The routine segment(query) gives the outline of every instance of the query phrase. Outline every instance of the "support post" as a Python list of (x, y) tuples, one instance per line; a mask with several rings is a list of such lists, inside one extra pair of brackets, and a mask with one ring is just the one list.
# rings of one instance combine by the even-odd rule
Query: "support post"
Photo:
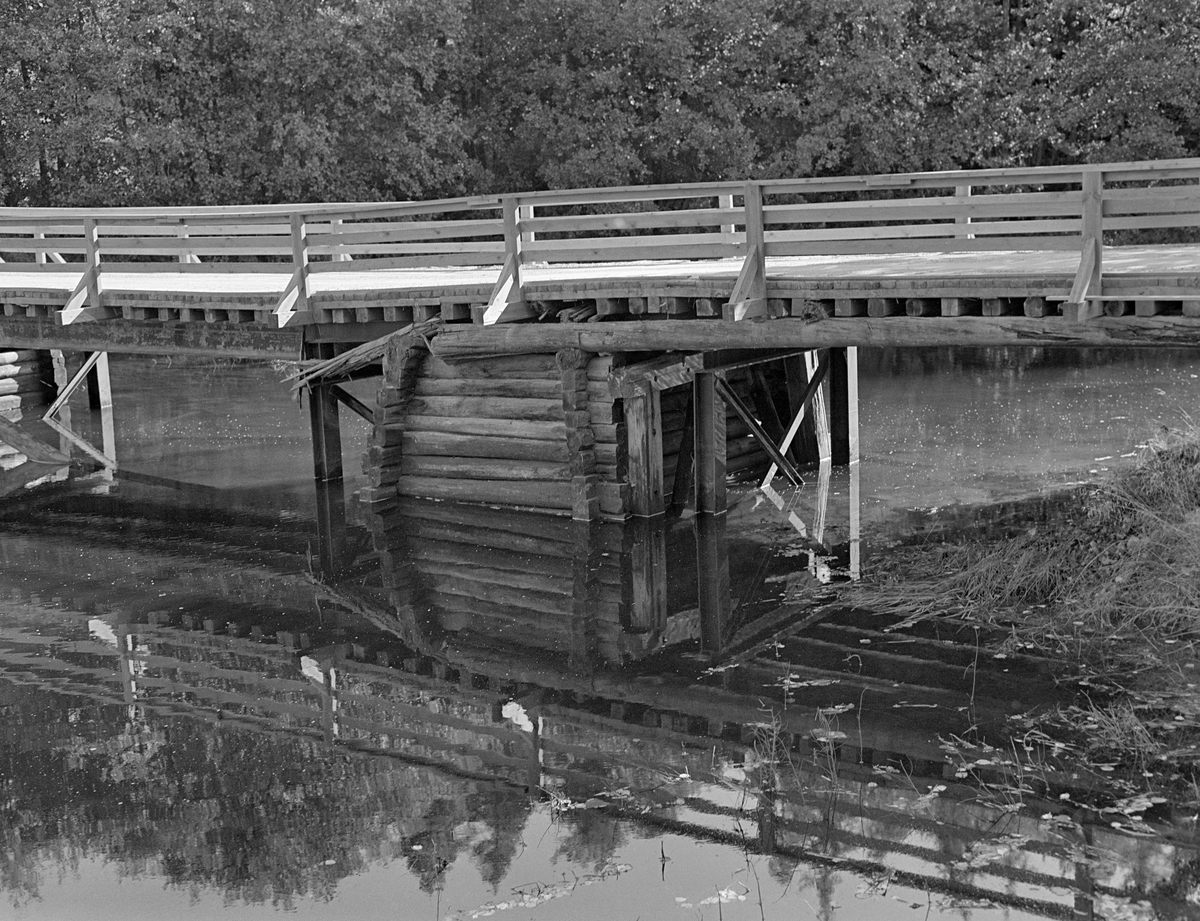
[(515, 198), (510, 197), (503, 199), (502, 210), (503, 229), (506, 257), (487, 304), (478, 316), (477, 321), (487, 325), (535, 317), (538, 313), (524, 302), (522, 287), (522, 242), (520, 228), (520, 207)]
[[(971, 220), (969, 214), (955, 218), (956, 228), (956, 237), (964, 239), (974, 239), (975, 235), (969, 231), (969, 227)], [(960, 184), (955, 187), (955, 198), (962, 201), (964, 204), (969, 202), (972, 192), (972, 186), (969, 184)]]
[(745, 184), (744, 201), (746, 236), (746, 257), (730, 298), (723, 311), (724, 318), (728, 320), (741, 320), (769, 316), (768, 308), (765, 263), (765, 233), (761, 185), (752, 182)]
[(628, 448), (628, 475), (632, 490), (632, 511), (635, 516), (652, 517), (664, 512), (662, 427), (660, 393), (657, 389), (647, 393), (625, 398), (624, 413), (627, 430)]
[(830, 369), (828, 375), (830, 386), (829, 398), (831, 457), (832, 463), (836, 465), (848, 465), (850, 461), (850, 401), (847, 350), (843, 348), (830, 349)]
[(732, 612), (726, 517), (722, 515), (698, 515), (693, 520), (695, 532), (696, 550), (698, 606), (700, 611), (702, 652), (712, 655), (719, 654), (724, 648)]
[(110, 378), (108, 356), (107, 352), (99, 352), (98, 356), (87, 373), (87, 387), (90, 409), (99, 410), (112, 407), (111, 382)]
[(723, 514), (726, 510), (726, 414), (724, 402), (717, 394), (715, 374), (701, 373), (696, 375), (693, 384), (695, 478), (695, 510), (697, 514)]
[(310, 388), (310, 419), (312, 431), (315, 479), (319, 482), (342, 481), (343, 473), (338, 401), (330, 385), (316, 385)]

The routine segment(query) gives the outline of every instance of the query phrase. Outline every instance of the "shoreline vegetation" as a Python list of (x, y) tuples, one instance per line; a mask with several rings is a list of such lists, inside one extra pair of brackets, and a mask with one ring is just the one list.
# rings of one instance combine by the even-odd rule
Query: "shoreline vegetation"
[(1189, 421), (1184, 429), (1159, 428), (1130, 466), (1113, 471), (1100, 481), (1065, 493), (1060, 514), (1039, 523), (981, 535), (944, 532), (932, 538), (892, 548), (873, 561), (865, 579), (843, 590), (841, 601), (914, 622), (933, 617), (954, 617), (1006, 632), (1007, 637), (992, 655), (1035, 654), (1062, 662), (1061, 680), (1077, 688), (1076, 702), (1055, 712), (1015, 716), (1016, 726), (1035, 727), (1060, 765), (1106, 777), (1117, 794), (1134, 793), (1145, 800), (1141, 811), (1169, 802), (1176, 817), (1200, 802), (1200, 430)]

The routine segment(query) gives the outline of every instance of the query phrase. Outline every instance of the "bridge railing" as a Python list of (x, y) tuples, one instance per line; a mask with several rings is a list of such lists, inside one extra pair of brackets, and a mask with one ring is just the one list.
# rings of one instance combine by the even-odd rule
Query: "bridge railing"
[(486, 323), (533, 315), (523, 300), (524, 268), (541, 264), (679, 262), (703, 260), (742, 260), (730, 304), (734, 318), (766, 313), (766, 260), (819, 256), (995, 251), (1079, 251), (1080, 263), (1068, 302), (1079, 305), (1103, 296), (1104, 233), (1200, 229), (1200, 159), (1130, 163), (570, 190), (407, 203), (351, 203), (154, 209), (0, 209), (0, 286), (68, 295), (57, 317), (64, 323), (117, 316), (104, 294), (118, 292), (115, 275), (159, 274), (164, 292), (178, 291), (180, 275), (276, 275), (251, 287), (280, 295), (272, 316), (280, 326), (320, 319), (310, 300), (327, 275), (340, 291), (389, 287), (379, 271), (476, 267), (500, 271), (483, 316)]

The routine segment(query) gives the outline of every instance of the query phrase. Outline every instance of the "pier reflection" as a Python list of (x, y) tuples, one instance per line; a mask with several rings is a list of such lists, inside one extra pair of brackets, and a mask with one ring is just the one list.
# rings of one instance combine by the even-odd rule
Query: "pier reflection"
[(841, 608), (807, 563), (809, 544), (786, 525), (755, 542), (738, 515), (583, 525), (547, 515), (413, 500), (365, 515), (372, 547), (354, 555), (339, 582), (312, 581), (302, 568), (311, 522), (195, 506), (185, 517), (145, 489), (39, 502), (5, 518), (0, 553), (0, 777), (5, 801), (0, 884), (15, 901), (36, 897), (45, 865), (97, 855), (173, 885), (286, 906), (306, 897), (324, 898), (376, 860), (404, 864), (426, 892), (439, 888), (455, 865), (472, 864), (488, 886), (503, 883), (533, 814), (550, 808), (561, 824), (561, 853), (590, 867), (604, 866), (627, 836), (672, 834), (765, 856), (778, 880), (841, 871), (1033, 915), (1087, 914), (1103, 894), (1164, 888), (1195, 854), (1184, 842), (1127, 836), (1060, 805), (1060, 790), (1083, 802), (1078, 780), (1046, 774), (1021, 809), (968, 779), (942, 739), (1001, 725), (1008, 714), (1056, 699), (1052, 663), (1024, 656), (980, 663), (973, 630), (931, 621), (897, 638), (886, 618)]

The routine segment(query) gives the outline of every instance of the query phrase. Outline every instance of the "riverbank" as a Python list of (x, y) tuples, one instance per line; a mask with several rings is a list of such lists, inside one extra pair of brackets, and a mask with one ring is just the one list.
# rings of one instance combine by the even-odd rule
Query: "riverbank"
[(1200, 802), (1200, 475), (1200, 435), (1193, 426), (1184, 431), (1160, 429), (1130, 466), (1111, 471), (1096, 483), (1060, 494), (1053, 514), (1041, 514), (1035, 523), (1014, 518), (982, 534), (946, 530), (896, 546), (870, 562), (865, 580), (843, 591), (843, 601), (914, 620), (948, 615), (991, 628), (1002, 627), (1008, 639), (983, 653), (997, 657), (1025, 653), (1049, 656), (1062, 663), (1062, 679), (1079, 689), (1074, 704), (1036, 718), (1037, 735), (1065, 769), (1097, 771), (1115, 792), (1145, 796), (1142, 810), (1165, 804), (1189, 808)]

